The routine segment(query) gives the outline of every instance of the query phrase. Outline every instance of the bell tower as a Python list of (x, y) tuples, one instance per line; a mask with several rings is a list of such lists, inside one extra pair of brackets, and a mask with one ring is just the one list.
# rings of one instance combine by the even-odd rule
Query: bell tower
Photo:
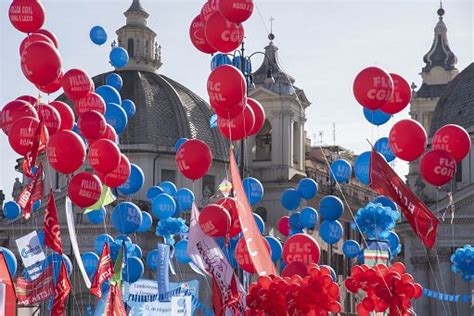
[(162, 64), (161, 61), (161, 48), (156, 41), (156, 33), (146, 25), (149, 14), (142, 6), (139, 0), (134, 0), (128, 10), (124, 12), (126, 19), (126, 25), (125, 25), (116, 31), (118, 38), (118, 46), (125, 48), (129, 55), (129, 63), (119, 70), (133, 70), (154, 72), (157, 73)]

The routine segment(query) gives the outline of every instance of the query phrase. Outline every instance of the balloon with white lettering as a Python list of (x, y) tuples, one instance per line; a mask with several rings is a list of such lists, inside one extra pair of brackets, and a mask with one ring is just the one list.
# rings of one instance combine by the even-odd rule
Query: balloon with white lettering
[(389, 136), (389, 144), (394, 154), (399, 158), (406, 161), (413, 161), (419, 158), (425, 150), (427, 142), (427, 135), (423, 126), (417, 121), (409, 119), (404, 119), (395, 124), (390, 131)]
[(392, 150), (390, 146), (388, 137), (383, 137), (379, 139), (378, 139), (374, 145), (374, 149), (381, 154), (385, 158), (387, 162), (392, 162), (396, 157)]
[(49, 105), (55, 108), (59, 114), (60, 116), (60, 120), (61, 124), (60, 125), (59, 130), (72, 130), (73, 124), (74, 126), (75, 117), (74, 113), (71, 108), (70, 106), (63, 102), (59, 101), (53, 101), (49, 103)]
[(123, 154), (121, 154), (120, 159), (119, 165), (111, 172), (105, 175), (101, 174), (98, 174), (99, 177), (104, 184), (111, 188), (115, 188), (118, 187), (127, 181), (130, 175), (131, 171), (131, 165), (128, 158)]
[(292, 211), (297, 209), (300, 205), (301, 199), (299, 194), (297, 190), (293, 188), (289, 188), (282, 193), (280, 201), (282, 206), (286, 209)]
[(89, 33), (89, 36), (92, 42), (95, 44), (100, 46), (106, 42), (108, 37), (106, 29), (104, 27), (100, 26), (97, 25), (92, 27)]
[(148, 253), (146, 258), (146, 262), (151, 271), (157, 271), (159, 262), (159, 252), (157, 249), (153, 249)]
[[(260, 255), (252, 248), (254, 243), (251, 239), (247, 240), (243, 237), (238, 240), (236, 247), (234, 255), (237, 262), (240, 267), (245, 271), (251, 273), (256, 273), (256, 271), (251, 258)], [(261, 236), (257, 238), (262, 238), (267, 249), (270, 254), (270, 250), (271, 251), (269, 243), (267, 242), (265, 238)]]
[(336, 159), (338, 160), (334, 160), (331, 164), (331, 173), (334, 179), (339, 183), (344, 183), (349, 181), (349, 180), (352, 176), (352, 167), (348, 161), (344, 159)]
[(297, 186), (297, 190), (300, 196), (304, 199), (309, 200), (315, 197), (318, 191), (318, 185), (315, 180), (314, 180), (310, 178), (304, 178), (299, 181)]
[(100, 180), (96, 175), (86, 172), (82, 172), (73, 176), (68, 186), (68, 195), (73, 203), (78, 206), (82, 208), (86, 208), (95, 204), (99, 199), (101, 195), (102, 191), (102, 184)]
[(43, 120), (44, 124), (46, 127), (50, 136), (56, 133), (60, 129), (61, 125), (61, 117), (58, 111), (52, 106), (48, 104), (41, 104), (38, 108), (38, 113), (39, 117)]
[(20, 31), (26, 33), (31, 33), (36, 31), (40, 29), (44, 23), (45, 19), (45, 10), (40, 1), (22, 0), (14, 0), (11, 4), (9, 10), (9, 17), (10, 21), (15, 28)]
[(210, 149), (208, 145), (202, 141), (197, 139), (193, 139), (187, 141), (181, 146), (176, 154), (176, 163), (179, 169), (183, 176), (187, 178), (192, 180), (196, 180), (202, 178), (210, 169), (212, 165), (212, 154)]
[(94, 84), (92, 80), (87, 73), (82, 70), (78, 69), (70, 69), (63, 75), (62, 82), (62, 86), (65, 94), (69, 99), (73, 101), (78, 100), (86, 96), (89, 92), (94, 90)]
[(319, 229), (319, 233), (321, 238), (327, 243), (330, 244), (334, 244), (341, 240), (341, 239), (343, 235), (343, 229), (342, 224), (338, 221), (337, 220), (333, 221), (332, 221), (327, 220), (323, 221)]
[(244, 109), (240, 114), (230, 119), (228, 119), (218, 116), (217, 123), (220, 133), (227, 139), (232, 141), (236, 141), (249, 137), (255, 123), (255, 116), (251, 107), (246, 105)]
[[(35, 135), (40, 125), (40, 121), (38, 119), (31, 117), (23, 117), (19, 119), (12, 125), (8, 135), (8, 140), (11, 147), (16, 153), (23, 156), (32, 150), (34, 143)], [(48, 136), (48, 132), (46, 128), (47, 127), (43, 127), (43, 132), (47, 142)]]
[(412, 96), (411, 90), (410, 86), (406, 80), (398, 74), (390, 73), (393, 83), (393, 92), (389, 100), (385, 104), (380, 107), (380, 110), (388, 114), (395, 114), (400, 112), (405, 109), (411, 100)]
[(82, 136), (86, 138), (89, 143), (101, 138), (105, 134), (106, 126), (106, 121), (103, 115), (96, 111), (87, 111), (79, 116), (77, 123), (77, 126)]
[(220, 12), (214, 12), (205, 23), (204, 30), (205, 37), (210, 46), (216, 50), (223, 53), (229, 53), (237, 49), (241, 44), (244, 38), (244, 29), (242, 25), (228, 21)]
[(391, 115), (381, 111), (380, 109), (377, 109), (373, 111), (368, 109), (364, 107), (363, 112), (364, 116), (368, 122), (374, 125), (378, 126), (382, 125), (386, 123), (390, 120), (391, 116)]
[(444, 150), (436, 149), (437, 150), (432, 150), (424, 154), (420, 161), (420, 173), (423, 179), (427, 182), (435, 186), (440, 186), (444, 185), (448, 183), (452, 180), (456, 173), (457, 168), (457, 164), (455, 160), (450, 153)]
[(15, 122), (21, 118), (25, 117), (29, 117), (39, 119), (37, 112), (33, 106), (29, 103), (23, 100), (15, 100), (10, 102), (5, 105), (0, 113), (0, 127), (7, 136), (8, 136), (10, 130), (12, 126)]
[(189, 189), (186, 188), (182, 188), (178, 190), (177, 191), (174, 197), (177, 203), (177, 207), (179, 211), (180, 212), (190, 210), (195, 199), (194, 193)]
[(75, 101), (75, 105), (74, 107), (77, 114), (80, 115), (84, 113), (84, 112), (91, 111), (93, 110), (98, 112), (103, 115), (105, 114), (106, 109), (106, 105), (104, 99), (98, 94), (94, 92), (88, 92), (85, 96)]
[(237, 205), (237, 203), (239, 203), (236, 199), (232, 198), (223, 198), (214, 203), (223, 207), (228, 211), (231, 218), (231, 225), (228, 233), (230, 237), (232, 237), (236, 236), (242, 232), (242, 231), (238, 214)]
[(318, 214), (316, 210), (314, 208), (310, 207), (306, 207), (301, 210), (299, 217), (300, 222), (303, 227), (303, 228), (314, 229), (318, 221)]
[(26, 37), (25, 37), (21, 43), (19, 48), (20, 56), (21, 56), (26, 48), (30, 45), (34, 43), (42, 41), (54, 46), (54, 44), (52, 40), (45, 35), (40, 33), (35, 32), (30, 34)]
[(216, 68), (210, 75), (207, 82), (207, 89), (210, 100), (211, 106), (216, 106), (224, 109), (227, 111), (231, 111), (233, 107), (237, 106), (243, 102), (246, 95), (247, 90), (244, 76), (242, 74), (239, 69), (230, 65), (223, 65)]
[(349, 240), (345, 241), (342, 247), (342, 250), (345, 256), (346, 256), (349, 258), (354, 258), (358, 256), (361, 251), (361, 249), (360, 245), (357, 241), (353, 240)]
[(89, 148), (88, 157), (89, 162), (92, 168), (97, 172), (101, 174), (107, 174), (111, 172), (116, 169), (119, 165), (121, 157), (120, 151), (118, 147), (115, 143), (108, 139), (99, 139), (92, 143)]
[(136, 232), (140, 226), (142, 221), (142, 214), (139, 208), (134, 203), (128, 202), (122, 202), (114, 207), (112, 214), (112, 223), (115, 229), (120, 232), (124, 234), (128, 234)]
[(168, 218), (172, 216), (176, 213), (176, 208), (177, 208), (175, 200), (169, 194), (163, 193), (152, 199), (152, 211), (153, 215), (154, 215), (161, 220), (167, 219)]
[(105, 118), (108, 124), (110, 124), (114, 129), (117, 134), (121, 134), (125, 129), (127, 127), (128, 119), (127, 115), (125, 111), (120, 105), (113, 103), (107, 103), (106, 107)]
[(229, 212), (223, 207), (219, 205), (215, 204), (211, 204), (203, 208), (199, 217), (199, 224), (203, 232), (207, 235), (211, 237), (223, 237), (227, 235), (230, 228), (231, 222), (231, 218)]
[(229, 21), (236, 23), (241, 23), (249, 19), (252, 14), (254, 6), (253, 0), (219, 0), (218, 3), (219, 12)]
[(142, 188), (144, 184), (145, 179), (144, 174), (142, 170), (139, 166), (135, 164), (131, 164), (131, 169), (130, 174), (126, 182), (117, 188), (119, 192), (125, 195), (131, 195), (136, 193), (139, 192)]
[(207, 40), (205, 36), (205, 24), (200, 14), (193, 19), (190, 25), (189, 34), (191, 41), (195, 48), (204, 53), (209, 54), (214, 54), (217, 50), (210, 45)]
[(314, 238), (306, 234), (295, 234), (288, 239), (284, 245), (282, 257), (284, 261), (288, 264), (294, 262), (302, 262), (306, 264), (317, 263), (319, 262), (320, 254), (320, 248), (318, 244)]
[(303, 228), (303, 226), (300, 220), (300, 212), (293, 212), (289, 217), (289, 219), (288, 223), (290, 228), (292, 232), (301, 231)]
[(357, 179), (364, 184), (369, 185), (370, 179), (370, 165), (371, 153), (372, 152), (368, 151), (359, 155), (356, 159), (354, 163), (354, 174)]
[(62, 130), (52, 135), (46, 147), (46, 154), (48, 161), (52, 168), (61, 173), (66, 174), (70, 174), (80, 168), (84, 162), (86, 157), (86, 151), (84, 143), (78, 135), (69, 130)]
[(453, 124), (449, 124), (442, 127), (436, 131), (433, 137), (432, 142), (432, 149), (440, 149), (445, 150), (451, 154), (456, 161), (456, 162), (460, 162), (467, 156), (470, 151), (471, 145), (471, 139), (468, 132), (462, 127), (458, 125)]
[(250, 204), (252, 206), (260, 202), (264, 195), (264, 188), (262, 184), (258, 179), (252, 177), (248, 177), (244, 179), (243, 178), (242, 184), (248, 200)]
[(21, 57), (21, 68), (23, 73), (27, 80), (36, 85), (41, 87), (46, 86), (56, 81), (60, 76), (62, 72), (62, 59), (60, 54), (54, 46), (45, 42), (35, 42), (28, 46), (24, 51)]
[(368, 67), (359, 72), (359, 73), (354, 80), (353, 87), (353, 93), (358, 103), (370, 110), (375, 110), (383, 106), (387, 102), (389, 101), (393, 91), (393, 82), (391, 76), (386, 72), (380, 68), (376, 67)]

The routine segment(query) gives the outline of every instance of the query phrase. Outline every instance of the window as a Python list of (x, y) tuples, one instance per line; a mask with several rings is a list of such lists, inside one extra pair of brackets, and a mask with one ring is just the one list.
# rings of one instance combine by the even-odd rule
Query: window
[(456, 177), (456, 182), (462, 182), (462, 162), (461, 162), (457, 164), (457, 169), (455, 179)]
[(293, 125), (293, 163), (295, 164), (299, 164), (300, 160), (300, 149), (301, 141), (299, 124), (296, 122), (294, 122)]
[(215, 193), (215, 185), (216, 187), (215, 180), (215, 176), (210, 175), (206, 175), (203, 177), (202, 184), (202, 199), (203, 205), (207, 205), (208, 204), (210, 199)]
[(329, 264), (328, 261), (328, 252), (326, 250), (322, 250), (321, 253), (321, 263), (325, 265)]
[(176, 180), (176, 171), (174, 170), (162, 169), (161, 172), (161, 182), (168, 181), (170, 181), (174, 183)]
[(255, 161), (271, 161), (272, 143), (272, 127), (270, 122), (267, 119), (259, 132), (256, 136), (256, 146)]
[(134, 55), (134, 40), (130, 38), (129, 40), (128, 38), (128, 45), (127, 49), (129, 57), (134, 57), (135, 53)]

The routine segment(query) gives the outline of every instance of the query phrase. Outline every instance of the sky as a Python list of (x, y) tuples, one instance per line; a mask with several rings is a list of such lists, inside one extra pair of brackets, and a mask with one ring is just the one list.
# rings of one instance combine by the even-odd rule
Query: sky
[[(285, 1), (255, 0), (256, 8), (252, 17), (244, 24), (247, 52), (262, 51), (268, 43), (267, 37), (270, 27), (270, 18), (274, 16), (273, 29), (282, 67), (296, 79), (296, 85), (304, 90), (312, 104), (306, 111), (307, 120), (305, 128), (309, 137), (319, 141), (321, 131), (323, 143), (332, 144), (334, 122), (336, 143), (358, 154), (369, 149), (367, 138), (373, 143), (380, 137), (387, 136), (392, 125), (397, 121), (408, 117), (408, 108), (380, 128), (372, 127), (363, 117), (362, 108), (355, 100), (352, 94), (352, 83), (356, 74), (365, 67), (375, 65), (405, 77), (407, 81), (421, 85), (420, 71), (423, 66), (422, 56), (429, 50), (433, 40), (433, 30), (438, 20), (436, 12), (440, 4), (437, 0), (398, 1), (370, 0)], [(108, 63), (109, 45), (98, 47), (89, 40), (89, 29), (95, 25), (100, 25), (108, 29), (109, 43), (116, 38), (115, 31), (126, 22), (122, 13), (130, 6), (132, 0), (112, 0), (102, 1), (80, 0), (43, 0), (47, 18), (45, 27), (57, 35), (64, 69), (81, 68), (93, 76), (113, 69)], [(162, 66), (160, 72), (180, 82), (207, 100), (206, 83), (210, 71), (209, 66), (210, 56), (198, 52), (191, 44), (188, 33), (190, 23), (199, 12), (205, 0), (141, 0), (142, 5), (151, 14), (147, 24), (158, 34), (157, 39), (162, 48)], [(37, 91), (23, 76), (20, 67), (19, 45), (24, 35), (13, 28), (8, 19), (8, 8), (11, 2), (7, 0), (0, 0), (0, 107), (19, 96), (26, 94), (36, 95)], [(474, 28), (474, 2), (467, 0), (451, 0), (443, 2), (450, 46), (458, 58), (457, 69), (462, 70), (473, 62), (474, 52), (473, 32)], [(7, 137), (0, 131), (0, 187), (10, 200), (14, 178), (19, 175), (14, 171), (15, 161), (18, 157), (9, 146)], [(400, 175), (407, 174), (407, 165), (399, 160), (395, 166)], [(255, 70), (263, 60), (257, 56), (253, 61)]]

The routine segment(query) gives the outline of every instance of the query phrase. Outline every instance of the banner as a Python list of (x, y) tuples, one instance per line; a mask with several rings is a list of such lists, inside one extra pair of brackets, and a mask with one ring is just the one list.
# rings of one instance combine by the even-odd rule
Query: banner
[(169, 273), (170, 251), (170, 246), (162, 243), (158, 243), (157, 246), (158, 253), (157, 264), (158, 269), (157, 273), (158, 293), (165, 293), (169, 292)]
[(471, 301), (474, 297), (471, 295), (467, 294), (461, 295), (440, 293), (436, 291), (425, 288), (423, 288), (423, 295), (427, 297), (439, 300), (454, 302), (471, 303)]
[(33, 202), (43, 198), (44, 189), (43, 180), (43, 169), (42, 164), (40, 164), (32, 180), (25, 188), (17, 198), (17, 202), (23, 209), (23, 217), (28, 220), (31, 216)]
[(60, 225), (57, 213), (57, 209), (55, 204), (54, 195), (52, 189), (49, 192), (47, 204), (45, 210), (43, 229), (45, 245), (49, 247), (52, 250), (59, 254), (62, 254), (62, 243), (60, 235), (61, 231)]
[(230, 154), (230, 167), (233, 187), (234, 189), (234, 196), (238, 201), (237, 206), (239, 219), (248, 250), (253, 264), (258, 275), (273, 275), (277, 276), (278, 272), (271, 259), (271, 256), (260, 233), (256, 223), (244, 190), (233, 151), (231, 149)]
[(42, 272), (41, 267), (37, 263), (45, 260), (45, 255), (38, 236), (36, 231), (34, 231), (22, 237), (21, 237), (16, 240), (16, 244), (25, 269), (32, 280), (35, 280)]
[(47, 301), (50, 297), (54, 296), (54, 285), (52, 269), (52, 265), (49, 265), (48, 267), (39, 277), (32, 281), (29, 281), (19, 276), (16, 281), (16, 292), (18, 300), (18, 305), (32, 305)]
[(14, 288), (14, 284), (9, 271), (5, 257), (2, 251), (0, 249), (0, 315), (16, 316), (16, 302), (17, 298), (16, 297)]
[(101, 300), (102, 297), (102, 286), (105, 282), (111, 278), (114, 273), (113, 264), (110, 254), (109, 244), (105, 241), (102, 251), (92, 282), (90, 290), (90, 294), (94, 295)]
[(436, 241), (438, 224), (438, 220), (425, 205), (409, 188), (398, 176), (382, 157), (377, 152), (373, 150), (371, 155), (370, 172), (370, 187), (380, 194), (386, 195), (399, 205), (404, 215), (410, 224), (415, 233), (421, 240), (426, 247), (432, 248)]

